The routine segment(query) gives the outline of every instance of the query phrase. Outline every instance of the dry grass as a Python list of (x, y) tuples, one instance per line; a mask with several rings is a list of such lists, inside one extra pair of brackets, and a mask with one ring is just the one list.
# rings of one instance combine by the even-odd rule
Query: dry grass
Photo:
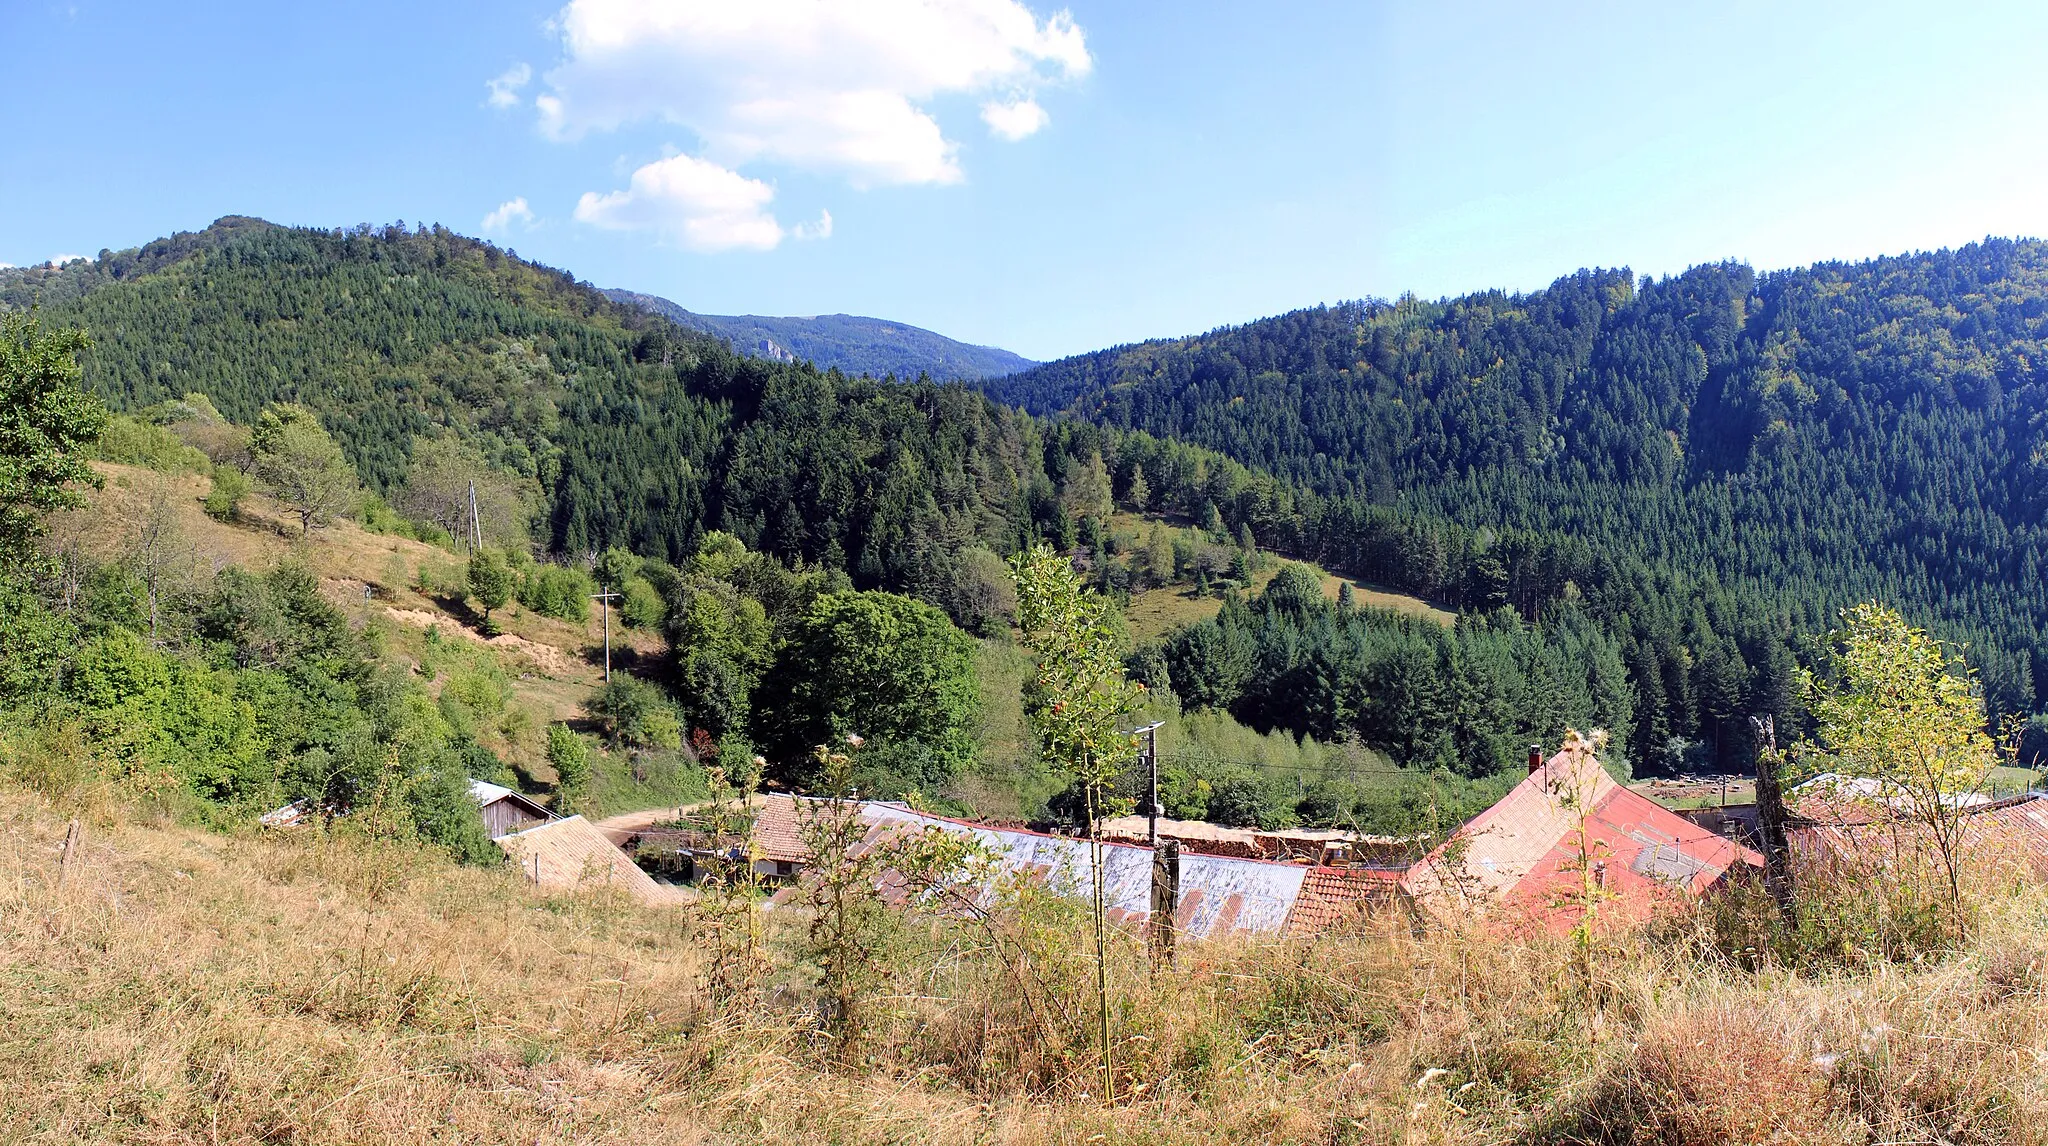
[[(157, 488), (168, 489), (176, 516), (178, 549), (186, 566), (178, 578), (197, 584), (232, 564), (260, 572), (284, 561), (298, 561), (320, 578), (325, 595), (360, 627), (378, 628), (387, 653), (416, 665), (423, 661), (422, 641), (427, 628), (436, 626), (445, 637), (487, 645), (510, 681), (510, 708), (530, 715), (532, 728), (518, 745), (493, 744), (535, 775), (552, 775), (541, 762), (538, 730), (548, 722), (575, 719), (602, 678), (600, 620), (594, 615), (585, 623), (560, 621), (514, 605), (497, 614), (504, 634), (486, 640), (471, 624), (472, 618), (413, 588), (420, 569), (458, 570), (461, 556), (413, 539), (368, 532), (351, 521), (337, 521), (301, 539), (295, 518), (267, 498), (253, 494), (243, 500), (240, 520), (228, 524), (207, 516), (201, 507), (210, 479), (194, 474), (163, 475), (138, 467), (96, 461), (106, 485), (90, 493), (87, 507), (54, 515), (51, 546), (71, 546), (101, 562), (120, 559)], [(662, 647), (658, 635), (625, 632), (613, 616), (612, 643), (621, 661), (659, 656)]]
[[(66, 886), (54, 887), (64, 811), (12, 789), (0, 801), (0, 1120), (18, 1142), (830, 1142), (1029, 1143), (2042, 1142), (2048, 1122), (2047, 899), (2031, 884), (1987, 900), (1980, 939), (1968, 955), (1919, 965), (1876, 964), (1805, 977), (1725, 966), (1698, 944), (1622, 935), (1596, 953), (1590, 996), (1562, 944), (1389, 927), (1311, 944), (1247, 943), (1190, 947), (1176, 972), (1147, 977), (1130, 945), (1118, 947), (1118, 1103), (1102, 1104), (1088, 1047), (1088, 969), (1068, 912), (1023, 913), (1010, 923), (1035, 955), (1028, 965), (986, 957), (975, 929), (929, 922), (900, 929), (861, 1044), (824, 1047), (807, 977), (779, 956), (761, 993), (719, 1003), (703, 991), (707, 939), (691, 916), (593, 899), (541, 899), (511, 873), (457, 869), (425, 852), (332, 835), (222, 837), (127, 818), (103, 804)], [(767, 915), (768, 950), (779, 951), (786, 919)]]
[[(1220, 597), (1197, 595), (1190, 586), (1178, 585), (1150, 589), (1134, 594), (1126, 611), (1127, 626), (1134, 643), (1154, 640), (1180, 627), (1213, 618), (1222, 610)], [(1413, 617), (1433, 620), (1447, 627), (1455, 625), (1457, 614), (1437, 607), (1420, 598), (1369, 586), (1365, 582), (1352, 581), (1354, 599), (1361, 607), (1378, 608)], [(1314, 566), (1310, 566), (1320, 577), (1326, 597), (1336, 601), (1344, 578)], [(1277, 572), (1277, 564), (1252, 575), (1255, 591), (1261, 591)]]

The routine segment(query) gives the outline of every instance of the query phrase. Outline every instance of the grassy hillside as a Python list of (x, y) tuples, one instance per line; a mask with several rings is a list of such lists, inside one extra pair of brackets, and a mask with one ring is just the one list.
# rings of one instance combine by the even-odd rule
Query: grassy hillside
[(135, 411), (203, 392), (231, 422), (249, 425), (268, 404), (293, 400), (314, 408), (370, 488), (388, 494), (404, 480), (419, 442), (449, 436), (474, 446), (490, 463), (542, 487), (541, 534), (551, 551), (573, 554), (617, 544), (674, 562), (690, 555), (705, 532), (723, 529), (788, 561), (830, 562), (864, 586), (902, 587), (949, 573), (955, 549), (973, 540), (1008, 551), (1030, 527), (1025, 488), (1044, 475), (1016, 417), (966, 390), (845, 380), (807, 367), (736, 355), (721, 341), (609, 299), (586, 283), (442, 228), (303, 229), (229, 216), (208, 228), (59, 268), (0, 269), (0, 309), (40, 306), (48, 325), (83, 327), (95, 342), (84, 358), (86, 384), (118, 410)]
[[(1088, 1043), (1085, 935), (1070, 912), (996, 913), (992, 934), (1033, 943), (1026, 992), (980, 931), (936, 918), (890, 929), (854, 1035), (837, 1041), (819, 1030), (816, 980), (801, 951), (803, 922), (782, 911), (762, 917), (760, 978), (736, 990), (710, 975), (715, 918), (698, 909), (642, 909), (601, 895), (541, 898), (511, 872), (457, 868), (432, 854), (338, 835), (193, 833), (85, 792), (44, 796), (0, 785), (0, 1122), (18, 1143), (756, 1142), (909, 1143), (1426, 1143), (2027, 1142), (2048, 1115), (2048, 1018), (2041, 1005), (2048, 903), (2036, 885), (1994, 893), (1972, 946), (1954, 957), (1746, 971), (1699, 930), (1613, 935), (1595, 947), (1587, 980), (1562, 940), (1371, 928), (1314, 942), (1190, 945), (1176, 969), (1147, 976), (1128, 937), (1112, 944), (1118, 1098), (1104, 1102)], [(59, 888), (58, 845), (69, 815), (82, 815), (85, 843)]]
[[(100, 462), (104, 487), (89, 494), (87, 506), (54, 515), (45, 549), (81, 564), (132, 562), (137, 531), (159, 506), (169, 510), (164, 567), (167, 593), (190, 591), (230, 565), (259, 572), (290, 562), (317, 576), (323, 597), (343, 612), (352, 627), (369, 635), (377, 656), (420, 679), (435, 698), (454, 680), (478, 689), (475, 740), (513, 768), (520, 788), (546, 796), (557, 778), (546, 758), (546, 724), (563, 720), (588, 730), (585, 706), (602, 680), (602, 624), (596, 614), (580, 623), (548, 617), (514, 603), (494, 617), (500, 632), (486, 637), (461, 595), (444, 588), (462, 579), (462, 555), (400, 535), (376, 533), (345, 519), (303, 538), (292, 515), (261, 495), (247, 496), (232, 524), (207, 516), (201, 505), (210, 481), (203, 475)], [(701, 779), (670, 778), (599, 751), (596, 796), (600, 814), (666, 804), (700, 793)], [(615, 662), (656, 666), (665, 650), (658, 635), (629, 629), (614, 615), (611, 631)]]

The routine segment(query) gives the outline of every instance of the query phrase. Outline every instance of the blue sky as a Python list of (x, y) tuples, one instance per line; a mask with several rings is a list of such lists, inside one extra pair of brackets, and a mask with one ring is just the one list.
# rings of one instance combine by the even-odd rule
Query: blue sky
[(604, 285), (646, 290), (708, 313), (877, 314), (1041, 358), (1212, 327), (1334, 299), (1537, 287), (1583, 265), (1625, 265), (1657, 275), (1727, 257), (1768, 268), (2048, 232), (2048, 77), (2033, 55), (2048, 38), (2048, 5), (1673, 5), (1089, 3), (1056, 10), (1032, 0), (588, 0), (324, 4), (5, 1), (0, 18), (17, 103), (0, 154), (0, 261), (18, 264), (136, 244), (234, 212), (304, 225), (436, 220)]

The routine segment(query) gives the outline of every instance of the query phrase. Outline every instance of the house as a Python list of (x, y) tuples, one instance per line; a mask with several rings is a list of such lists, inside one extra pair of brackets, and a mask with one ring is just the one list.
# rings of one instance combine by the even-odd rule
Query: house
[(803, 841), (798, 797), (781, 794), (767, 794), (760, 797), (750, 836), (749, 847), (754, 875), (761, 879), (786, 881), (795, 877), (810, 858), (809, 850)]
[(1574, 736), (1547, 762), (1532, 748), (1530, 774), (1502, 799), (1461, 828), (1408, 871), (1401, 883), (1421, 907), (1434, 912), (1466, 910), (1502, 912), (1552, 930), (1567, 930), (1579, 922), (1589, 880), (1612, 918), (1640, 922), (1672, 895), (1702, 895), (1744, 865), (1762, 867), (1761, 855), (1679, 816), (1613, 780), (1596, 758), (1593, 744)]
[(1317, 866), (1306, 869), (1301, 886), (1281, 931), (1292, 939), (1348, 930), (1375, 914), (1404, 902), (1402, 871), (1382, 868)]
[[(1299, 863), (1182, 851), (1180, 855), (1180, 895), (1175, 919), (1176, 931), (1187, 937), (1214, 939), (1237, 935), (1305, 935), (1355, 919), (1373, 905), (1393, 902), (1401, 896), (1397, 871), (1327, 868)], [(997, 858), (992, 879), (1023, 875), (1040, 879), (1057, 892), (1079, 898), (1093, 896), (1088, 843), (1085, 839), (1009, 828), (996, 828), (917, 811), (897, 803), (869, 802), (861, 814), (871, 822), (870, 844), (900, 830), (939, 830), (970, 835)], [(1149, 922), (1154, 850), (1138, 843), (1104, 842), (1104, 899), (1110, 921), (1136, 928)]]
[(621, 846), (642, 862), (691, 883), (713, 869), (711, 862), (725, 863), (747, 855), (753, 876), (764, 882), (787, 882), (800, 873), (810, 857), (802, 838), (801, 806), (809, 800), (782, 794), (764, 794), (753, 797), (746, 806), (754, 813), (745, 844), (736, 844), (730, 835), (721, 838), (703, 824), (638, 828), (627, 837)]
[(614, 890), (646, 905), (665, 906), (684, 902), (692, 896), (687, 890), (661, 885), (637, 866), (596, 827), (579, 815), (550, 820), (493, 839), (512, 863), (532, 883), (545, 890), (560, 892)]
[[(1787, 832), (1793, 854), (1808, 862), (1850, 859), (1888, 867), (1901, 850), (1926, 852), (1934, 843), (1927, 827), (1909, 814), (1888, 814), (1883, 804), (1869, 801), (1837, 802), (1810, 798), (1797, 805), (1798, 817)], [(2002, 860), (2020, 866), (2035, 875), (2048, 877), (2048, 793), (2028, 792), (2016, 796), (1951, 804), (1956, 814), (1958, 854), (1975, 859)]]
[[(1821, 825), (1862, 824), (1913, 816), (1915, 800), (1911, 792), (1897, 785), (1871, 777), (1857, 777), (1831, 772), (1818, 775), (1798, 785), (1787, 796), (1788, 810), (1798, 819)], [(1992, 804), (1994, 799), (1984, 792), (1941, 793), (1939, 800), (1946, 807), (1959, 810), (1975, 809)]]
[(469, 785), (471, 795), (477, 804), (489, 836), (494, 840), (555, 819), (548, 809), (522, 794), (502, 786), (472, 779)]

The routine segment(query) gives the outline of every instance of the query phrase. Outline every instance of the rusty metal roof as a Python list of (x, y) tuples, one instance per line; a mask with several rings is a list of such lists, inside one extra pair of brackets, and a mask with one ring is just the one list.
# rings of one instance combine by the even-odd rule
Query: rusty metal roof
[(1422, 902), (1509, 906), (1534, 916), (1550, 927), (1568, 927), (1576, 921), (1588, 875), (1621, 917), (1645, 917), (1665, 895), (1704, 892), (1738, 864), (1762, 865), (1760, 855), (1687, 820), (1613, 781), (1586, 742), (1574, 740), (1493, 805), (1410, 869), (1403, 883)]
[[(2022, 862), (2048, 875), (2048, 794), (2031, 792), (1959, 809), (1962, 846), (1972, 855), (2000, 857)], [(1809, 855), (1828, 851), (1849, 856), (1874, 850), (1883, 853), (1902, 846), (1917, 847), (1927, 842), (1927, 827), (1903, 811), (1888, 818), (1858, 818), (1796, 826), (1790, 835), (1795, 851)]]

